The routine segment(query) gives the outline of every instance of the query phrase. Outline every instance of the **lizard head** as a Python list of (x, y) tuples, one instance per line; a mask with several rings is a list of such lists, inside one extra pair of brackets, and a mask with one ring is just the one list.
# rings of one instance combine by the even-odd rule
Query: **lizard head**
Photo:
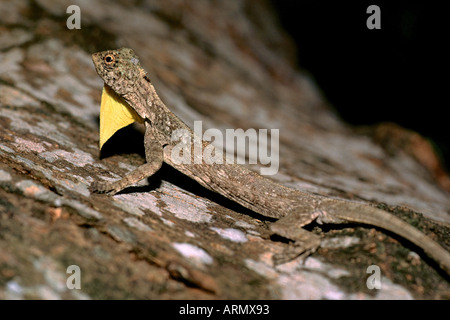
[(111, 50), (94, 53), (92, 57), (98, 75), (104, 80), (105, 84), (112, 88), (116, 93), (122, 96), (134, 88), (134, 85), (137, 81), (145, 72), (139, 64), (139, 60), (132, 49), (126, 48), (122, 48), (115, 50)]

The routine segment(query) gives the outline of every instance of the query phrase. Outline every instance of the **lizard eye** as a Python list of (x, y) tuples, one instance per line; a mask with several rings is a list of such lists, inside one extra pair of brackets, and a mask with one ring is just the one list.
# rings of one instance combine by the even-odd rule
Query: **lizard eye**
[(108, 55), (104, 57), (104, 60), (106, 64), (110, 65), (115, 62), (115, 57), (112, 55)]

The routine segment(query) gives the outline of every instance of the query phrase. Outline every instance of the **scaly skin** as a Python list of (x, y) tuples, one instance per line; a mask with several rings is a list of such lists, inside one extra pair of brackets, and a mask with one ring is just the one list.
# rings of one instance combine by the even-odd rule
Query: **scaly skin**
[[(147, 163), (139, 167), (117, 182), (96, 182), (90, 187), (94, 192), (101, 193), (114, 194), (135, 183), (154, 174), (161, 166), (165, 162), (204, 186), (264, 216), (280, 219), (271, 225), (272, 232), (295, 241), (294, 245), (281, 254), (274, 256), (274, 263), (283, 263), (301, 254), (306, 255), (315, 251), (320, 244), (320, 237), (301, 228), (315, 220), (321, 223), (357, 223), (379, 227), (392, 232), (410, 241), (420, 247), (450, 275), (450, 254), (438, 244), (410, 225), (387, 212), (363, 204), (317, 196), (283, 186), (244, 167), (236, 164), (208, 164), (201, 160), (195, 158), (195, 154), (191, 148), (191, 164), (180, 164), (172, 159), (172, 150), (179, 141), (172, 141), (172, 133), (179, 128), (185, 130), (191, 138), (195, 137), (192, 130), (167, 108), (158, 96), (146, 73), (139, 63), (139, 59), (130, 48), (117, 49), (93, 54), (93, 61), (100, 78), (128, 103), (145, 122), (146, 131), (144, 139)], [(203, 141), (203, 148), (208, 146), (209, 142)]]

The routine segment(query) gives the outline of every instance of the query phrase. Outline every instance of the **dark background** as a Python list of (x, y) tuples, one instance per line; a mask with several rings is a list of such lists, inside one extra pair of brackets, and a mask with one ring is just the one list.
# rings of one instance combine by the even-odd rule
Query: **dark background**
[[(303, 1), (273, 0), (272, 4), (279, 14), (282, 25), (297, 43), (299, 66), (307, 70), (312, 74), (327, 98), (345, 121), (355, 125), (375, 124), (384, 121), (395, 122), (402, 126), (420, 133), (431, 141), (446, 164), (446, 169), (450, 168), (450, 137), (448, 125), (449, 120), (447, 92), (449, 92), (448, 69), (449, 50), (448, 13), (441, 4), (422, 1), (331, 1), (309, 0)], [(378, 5), (381, 10), (381, 30), (369, 30), (366, 26), (366, 21), (370, 14), (366, 13), (367, 7), (372, 4)]]

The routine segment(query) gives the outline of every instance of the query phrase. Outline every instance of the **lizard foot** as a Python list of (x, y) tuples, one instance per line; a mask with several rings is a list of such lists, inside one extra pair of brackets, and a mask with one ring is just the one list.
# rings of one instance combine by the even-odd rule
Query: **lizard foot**
[(297, 241), (292, 244), (287, 248), (280, 253), (276, 254), (272, 257), (272, 261), (275, 266), (283, 264), (291, 261), (299, 257), (302, 260), (306, 259), (309, 255), (316, 251), (320, 243), (320, 238), (313, 234), (311, 235), (317, 238), (318, 241), (314, 240), (306, 245), (302, 242)]
[(289, 215), (273, 223), (270, 227), (272, 233), (294, 241), (282, 252), (273, 256), (272, 259), (274, 265), (282, 264), (290, 261), (298, 257), (306, 258), (309, 255), (316, 251), (316, 250), (320, 245), (321, 241), (320, 237), (302, 228), (303, 225), (312, 220), (313, 215)]

